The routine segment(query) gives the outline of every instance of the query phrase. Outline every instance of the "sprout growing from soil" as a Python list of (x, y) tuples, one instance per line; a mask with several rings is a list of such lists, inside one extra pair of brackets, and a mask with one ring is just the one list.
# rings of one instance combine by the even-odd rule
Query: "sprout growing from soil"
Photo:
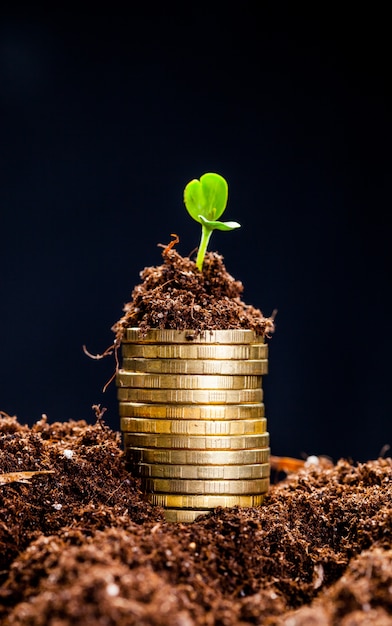
[(184, 191), (184, 201), (186, 208), (193, 219), (200, 223), (202, 227), (202, 233), (196, 261), (196, 265), (200, 271), (202, 271), (204, 259), (207, 248), (212, 232), (216, 229), (224, 231), (229, 231), (240, 227), (240, 224), (236, 222), (223, 222), (217, 221), (226, 208), (228, 196), (228, 186), (226, 180), (221, 176), (215, 173), (206, 173), (200, 177), (200, 180), (194, 179), (187, 184)]

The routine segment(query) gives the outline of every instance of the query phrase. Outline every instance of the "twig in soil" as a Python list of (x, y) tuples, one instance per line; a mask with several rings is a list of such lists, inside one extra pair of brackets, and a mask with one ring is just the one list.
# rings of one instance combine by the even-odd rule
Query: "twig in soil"
[(104, 406), (102, 409), (100, 404), (95, 404), (97, 405), (92, 405), (92, 409), (94, 410), (96, 417), (96, 418), (98, 422), (102, 422), (103, 420), (103, 416), (107, 410), (106, 406), (105, 408)]
[(333, 467), (333, 462), (328, 457), (322, 456), (308, 456), (305, 460), (289, 457), (282, 457), (271, 455), (270, 460), (271, 469), (277, 472), (283, 472), (287, 475), (298, 471), (304, 467), (308, 467), (311, 465), (320, 465), (323, 467)]
[(106, 504), (109, 504), (108, 503), (115, 494), (120, 490), (123, 485), (128, 483), (129, 485), (129, 478), (125, 478), (125, 479), (121, 481), (117, 488), (113, 491), (106, 501)]
[(298, 471), (300, 469), (305, 466), (305, 461), (303, 460), (290, 457), (282, 457), (271, 455), (270, 460), (271, 469), (272, 469), (278, 472), (283, 472), (287, 474)]
[(103, 430), (107, 429), (107, 426), (104, 421), (103, 417), (108, 408), (105, 407), (101, 408), (101, 404), (94, 404), (93, 406), (92, 404), (92, 409), (95, 413), (96, 418), (97, 422), (101, 427)]
[(83, 350), (86, 355), (91, 358), (95, 360), (99, 360), (114, 353), (115, 357), (115, 362), (116, 366), (113, 374), (110, 378), (105, 384), (102, 391), (105, 393), (108, 387), (115, 378), (119, 370), (119, 364), (118, 351), (121, 344), (122, 337), (123, 333), (123, 329), (121, 329), (118, 334), (113, 344), (106, 349), (102, 354), (98, 354), (94, 355), (90, 353), (87, 349), (85, 345), (83, 345)]
[(112, 345), (107, 348), (102, 354), (98, 354), (94, 355), (88, 351), (86, 345), (83, 345), (82, 347), (85, 354), (92, 359), (97, 360), (99, 360), (107, 356), (108, 356), (112, 355), (116, 348), (116, 340)]
[(149, 296), (150, 297), (156, 293), (159, 290), (163, 289), (166, 285), (172, 283), (170, 282), (174, 282), (175, 279), (171, 279), (160, 285), (159, 285), (152, 290), (150, 291)]
[(269, 329), (273, 332), (274, 332), (275, 326), (274, 322), (278, 311), (277, 309), (274, 309), (271, 315), (267, 318), (266, 322), (267, 320), (265, 335), (269, 340), (272, 336), (268, 333)]
[(171, 249), (177, 244), (178, 244), (180, 240), (178, 235), (173, 233), (171, 233), (171, 237), (175, 238), (164, 248), (162, 255), (165, 256), (166, 256)]
[(379, 454), (379, 458), (383, 458), (390, 449), (392, 447), (388, 444), (385, 444), (381, 449)]
[(151, 535), (154, 535), (156, 532), (161, 526), (161, 522), (158, 522), (158, 523), (154, 525), (150, 532)]
[(117, 374), (119, 367), (117, 362), (116, 367), (116, 368), (113, 374), (110, 378), (105, 384), (102, 390), (103, 393), (105, 393), (108, 387), (112, 382), (115, 378)]
[(0, 486), (8, 484), (14, 482), (18, 482), (26, 484), (31, 484), (30, 480), (33, 476), (37, 475), (48, 474), (52, 474), (56, 472), (53, 470), (41, 470), (39, 471), (25, 471), (15, 472), (0, 474)]

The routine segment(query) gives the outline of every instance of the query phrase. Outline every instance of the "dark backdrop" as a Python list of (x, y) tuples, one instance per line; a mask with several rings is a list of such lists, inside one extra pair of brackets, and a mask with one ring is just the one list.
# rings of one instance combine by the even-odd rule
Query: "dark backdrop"
[(194, 3), (184, 8), (146, 3), (126, 12), (115, 8), (80, 10), (2, 4), (0, 11), (0, 215), (1, 246), (0, 305), (0, 409), (30, 424), (46, 413), (51, 421), (83, 418), (93, 422), (92, 403), (103, 403), (110, 426), (119, 427), (114, 384), (104, 396), (100, 390), (113, 371), (113, 360), (91, 361), (81, 352), (84, 342), (92, 352), (102, 352), (112, 341), (111, 325), (118, 319), (143, 266), (161, 263), (158, 242), (167, 243), (173, 231), (180, 235), (179, 251), (186, 256), (199, 242), (199, 226), (186, 215), (181, 195), (185, 183), (209, 170), (219, 172), (229, 181), (230, 199), (225, 218), (240, 221), (243, 227), (234, 233), (214, 233), (209, 247), (223, 253), (228, 270), (245, 284), (244, 300), (262, 309), (267, 316), (277, 307), (277, 330), (270, 343), (270, 372), (265, 381), (265, 399), (273, 453), (282, 455), (321, 454), (365, 460), (376, 457), (384, 445), (392, 442), (390, 386), (391, 325), (389, 308), (391, 261), (390, 200), (390, 166), (389, 37), (386, 14), (339, 10), (328, 3), (315, 12), (274, 2), (241, 3), (224, 11)]

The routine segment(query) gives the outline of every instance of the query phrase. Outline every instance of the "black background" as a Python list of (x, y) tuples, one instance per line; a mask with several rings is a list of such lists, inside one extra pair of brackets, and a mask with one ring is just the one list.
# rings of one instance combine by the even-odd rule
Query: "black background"
[(390, 82), (388, 20), (383, 13), (335, 8), (329, 3), (316, 10), (294, 4), (243, 2), (232, 7), (221, 5), (128, 4), (128, 10), (113, 8), (27, 7), (13, 3), (0, 9), (0, 218), (1, 247), (0, 302), (0, 409), (30, 424), (46, 413), (51, 421), (74, 419), (94, 420), (90, 405), (98, 402), (107, 407), (106, 420), (118, 429), (115, 385), (103, 395), (100, 390), (113, 371), (113, 360), (91, 361), (81, 352), (83, 343), (93, 352), (102, 352), (112, 341), (111, 325), (118, 319), (143, 266), (161, 264), (159, 243), (168, 243), (172, 231), (180, 235), (179, 253), (188, 254), (199, 244), (199, 228), (182, 206), (184, 184), (208, 171), (220, 172), (229, 182), (229, 204), (223, 219), (240, 221), (242, 228), (232, 233), (214, 232), (209, 246), (223, 254), (228, 271), (245, 284), (244, 300), (269, 313), (278, 308), (277, 329), (270, 343), (270, 373), (263, 383), (272, 451), (279, 455), (325, 454), (363, 460), (376, 457), (384, 445), (392, 442), (390, 386), (391, 325), (389, 308), (391, 263), (390, 184), (391, 111), (387, 88)]

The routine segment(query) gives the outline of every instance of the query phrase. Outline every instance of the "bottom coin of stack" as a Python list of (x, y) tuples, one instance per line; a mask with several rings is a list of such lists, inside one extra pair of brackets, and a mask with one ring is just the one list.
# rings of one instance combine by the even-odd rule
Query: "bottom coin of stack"
[(269, 487), (269, 438), (264, 411), (261, 377), (267, 372), (267, 346), (251, 331), (206, 331), (205, 341), (199, 336), (182, 331), (151, 331), (142, 339), (137, 329), (128, 329), (123, 342), (123, 367), (117, 377), (121, 424), (127, 458), (134, 474), (141, 478), (142, 489), (150, 503), (164, 507), (166, 520), (172, 522), (190, 522), (217, 507), (249, 507), (261, 505)]
[[(269, 487), (269, 436), (266, 430), (263, 404), (253, 405), (253, 412), (258, 408), (260, 418), (229, 420), (156, 419), (124, 416), (124, 411), (140, 414), (143, 410), (142, 404), (135, 403), (132, 408), (128, 402), (126, 408), (122, 407), (121, 429), (124, 435), (125, 449), (134, 474), (142, 479), (142, 488), (150, 502), (164, 508), (166, 520), (172, 522), (193, 522), (200, 514), (205, 514), (217, 507), (248, 507), (261, 505)], [(183, 405), (177, 408), (186, 416), (187, 406)], [(216, 406), (217, 413), (222, 415), (222, 407)], [(151, 414), (151, 404), (146, 414)], [(211, 415), (211, 406), (207, 412)]]

